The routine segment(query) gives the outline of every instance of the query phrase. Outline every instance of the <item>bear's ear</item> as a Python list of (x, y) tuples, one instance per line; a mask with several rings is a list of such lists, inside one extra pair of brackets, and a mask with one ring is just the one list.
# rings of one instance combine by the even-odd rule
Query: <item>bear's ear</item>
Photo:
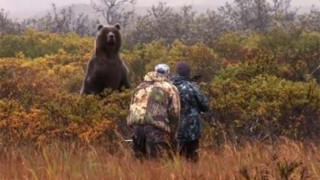
[(118, 23), (114, 26), (119, 30), (120, 30), (120, 24)]
[(102, 27), (103, 29), (103, 25), (99, 24), (97, 28), (98, 32)]

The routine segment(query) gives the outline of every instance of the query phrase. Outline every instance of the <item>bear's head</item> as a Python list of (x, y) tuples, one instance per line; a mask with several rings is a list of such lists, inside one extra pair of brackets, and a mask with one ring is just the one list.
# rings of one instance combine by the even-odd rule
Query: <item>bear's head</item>
[(121, 45), (121, 41), (120, 26), (121, 25), (117, 24), (113, 26), (104, 26), (100, 24), (99, 26), (98, 24), (98, 30), (96, 38), (96, 42), (95, 47), (96, 51), (101, 51), (109, 54), (112, 53), (118, 53), (120, 49)]

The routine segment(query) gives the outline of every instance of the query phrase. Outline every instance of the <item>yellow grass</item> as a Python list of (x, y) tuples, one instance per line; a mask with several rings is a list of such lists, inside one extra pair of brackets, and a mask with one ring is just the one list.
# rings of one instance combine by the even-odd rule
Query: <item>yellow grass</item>
[(0, 179), (111, 179), (149, 179), (153, 180), (162, 179), (215, 179), (219, 180), (240, 179), (268, 179), (272, 180), (285, 179), (320, 179), (320, 152), (319, 148), (310, 143), (295, 142), (287, 139), (283, 139), (273, 145), (263, 144), (258, 142), (250, 143), (237, 147), (231, 144), (226, 144), (221, 147), (213, 149), (202, 147), (200, 153), (200, 160), (197, 164), (187, 162), (183, 159), (176, 157), (172, 160), (161, 159), (140, 161), (132, 157), (129, 146), (124, 145), (120, 150), (111, 153), (108, 148), (97, 145), (93, 146), (87, 145), (77, 145), (74, 143), (67, 144), (57, 143), (40, 148), (36, 148), (31, 146), (0, 148)]

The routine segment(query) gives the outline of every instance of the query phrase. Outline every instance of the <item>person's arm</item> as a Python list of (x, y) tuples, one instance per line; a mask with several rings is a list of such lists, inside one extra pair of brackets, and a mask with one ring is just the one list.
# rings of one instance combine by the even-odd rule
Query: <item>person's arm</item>
[(176, 139), (179, 124), (180, 120), (180, 109), (181, 111), (180, 100), (179, 92), (177, 89), (173, 84), (172, 86), (170, 95), (171, 97), (171, 102), (169, 112), (169, 118), (171, 130), (171, 134), (172, 138)]
[(131, 113), (134, 113), (134, 109), (131, 108), (133, 107), (136, 100), (136, 96), (137, 90), (139, 90), (141, 83), (132, 93), (130, 103), (129, 109), (129, 113), (127, 117), (127, 125), (129, 125), (129, 127), (132, 127), (132, 125), (134, 121), (135, 120), (131, 118), (133, 118), (132, 116), (133, 114)]
[(209, 108), (208, 105), (208, 101), (205, 95), (202, 93), (197, 84), (193, 83), (192, 84), (194, 91), (195, 96), (197, 103), (198, 106), (200, 111), (203, 112), (207, 112)]

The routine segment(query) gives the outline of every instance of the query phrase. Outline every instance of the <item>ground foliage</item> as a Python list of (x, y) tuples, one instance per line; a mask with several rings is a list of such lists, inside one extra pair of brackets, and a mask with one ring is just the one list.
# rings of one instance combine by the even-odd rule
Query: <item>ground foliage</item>
[[(208, 97), (210, 105), (210, 112), (203, 114), (204, 130), (204, 141), (211, 144), (219, 144), (228, 140), (240, 142), (244, 139), (274, 139), (282, 135), (296, 139), (315, 139), (319, 136), (320, 94), (318, 83), (320, 74), (316, 69), (320, 63), (320, 34), (316, 32), (296, 31), (288, 32), (275, 29), (269, 32), (246, 35), (235, 32), (227, 33), (218, 40), (215, 46), (210, 47), (202, 43), (188, 45), (178, 40), (169, 45), (161, 41), (144, 44), (139, 44), (132, 48), (122, 49), (121, 56), (129, 66), (133, 87), (140, 83), (145, 73), (152, 70), (155, 64), (163, 62), (168, 63), (174, 73), (174, 65), (181, 60), (186, 61), (192, 65), (192, 76), (201, 77), (199, 84)], [(75, 34), (68, 34), (60, 35), (30, 30), (22, 35), (4, 35), (0, 37), (1, 50), (0, 55), (0, 110), (0, 144), (17, 144), (31, 142), (39, 144), (44, 143), (50, 143), (52, 139), (92, 142), (115, 141), (123, 138), (129, 138), (130, 133), (125, 123), (132, 90), (126, 90), (119, 92), (111, 92), (107, 90), (104, 98), (92, 96), (80, 96), (79, 93), (84, 76), (85, 68), (93, 50), (94, 39), (89, 37), (81, 37)]]

